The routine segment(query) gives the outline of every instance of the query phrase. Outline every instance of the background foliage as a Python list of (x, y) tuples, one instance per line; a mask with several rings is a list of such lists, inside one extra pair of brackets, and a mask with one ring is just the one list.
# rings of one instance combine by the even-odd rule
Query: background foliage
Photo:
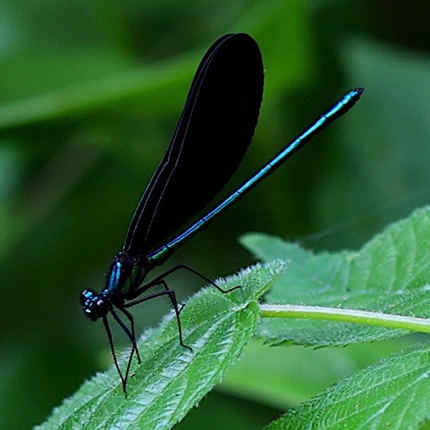
[[(197, 1), (46, 1), (4, 0), (0, 5), (0, 276), (1, 327), (0, 340), (0, 427), (20, 429), (42, 421), (60, 400), (74, 391), (86, 377), (111, 363), (102, 327), (84, 321), (77, 300), (82, 288), (100, 289), (112, 255), (118, 250), (139, 197), (171, 137), (196, 66), (209, 45), (222, 34), (233, 31), (247, 31), (260, 43), (266, 70), (265, 97), (255, 141), (235, 179), (239, 182), (280, 148), (344, 92), (359, 85), (367, 90), (357, 107), (223, 217), (174, 256), (174, 261), (191, 265), (209, 276), (224, 275), (254, 261), (237, 243), (239, 234), (249, 231), (262, 231), (295, 240), (312, 250), (356, 248), (387, 224), (430, 201), (429, 141), (430, 137), (430, 75), (428, 23), (430, 8), (425, 2), (361, 1)], [(225, 386), (209, 396), (180, 426), (200, 429), (200, 420), (211, 420), (212, 428), (224, 428), (227, 419), (233, 428), (259, 428), (280, 413), (286, 401), (260, 402), (257, 393), (228, 394), (228, 377)], [(318, 373), (309, 356), (312, 351), (297, 347), (280, 352), (279, 362), (288, 361), (291, 389), (290, 407), (335, 381), (324, 377), (325, 366)], [(334, 363), (344, 376), (395, 349), (397, 344), (388, 342), (373, 349), (374, 356), (356, 346), (346, 352), (352, 359)], [(181, 299), (200, 286), (188, 278), (175, 281)], [(163, 312), (147, 307), (148, 321), (158, 321)], [(255, 366), (265, 367), (267, 351)]]

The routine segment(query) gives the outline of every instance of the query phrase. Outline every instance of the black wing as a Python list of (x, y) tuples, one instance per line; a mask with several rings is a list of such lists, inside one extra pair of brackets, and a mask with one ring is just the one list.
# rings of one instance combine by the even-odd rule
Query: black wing
[(214, 43), (205, 55), (199, 66), (190, 89), (184, 109), (169, 147), (152, 178), (141, 199), (131, 221), (123, 248), (132, 256), (143, 255), (173, 235), (184, 223), (197, 216), (214, 198), (229, 180), (239, 165), (251, 141), (257, 122), (262, 99), (264, 75), (260, 50), (254, 40), (246, 34), (230, 34), (222, 37)]

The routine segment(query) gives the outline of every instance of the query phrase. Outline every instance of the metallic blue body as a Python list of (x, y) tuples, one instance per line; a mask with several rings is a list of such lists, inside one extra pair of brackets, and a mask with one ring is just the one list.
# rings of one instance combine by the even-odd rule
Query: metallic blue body
[[(166, 153), (155, 172), (142, 197), (132, 218), (122, 250), (114, 257), (107, 275), (105, 288), (99, 293), (91, 290), (82, 291), (80, 300), (84, 314), (92, 321), (102, 319), (117, 369), (125, 392), (132, 359), (135, 353), (140, 363), (133, 317), (128, 309), (135, 305), (160, 296), (168, 296), (175, 311), (178, 327), (180, 344), (188, 348), (183, 341), (179, 314), (181, 309), (177, 304), (175, 292), (166, 284), (165, 277), (176, 270), (184, 268), (198, 275), (223, 292), (218, 286), (192, 269), (184, 266), (176, 266), (149, 282), (144, 282), (147, 274), (155, 267), (164, 263), (174, 251), (207, 226), (210, 222), (247, 193), (258, 183), (271, 174), (316, 134), (350, 109), (359, 99), (363, 89), (358, 88), (347, 93), (311, 125), (218, 205), (172, 239), (168, 237), (204, 210), (230, 179), (243, 157), (251, 141), (258, 118), (263, 90), (264, 75), (261, 54), (255, 41), (247, 34), (230, 34), (222, 37), (211, 46), (198, 67), (181, 117), (174, 135)], [(121, 371), (116, 356), (113, 338), (107, 318), (109, 314), (114, 319), (130, 340), (132, 347), (125, 374)], [(159, 287), (159, 292), (148, 294), (151, 287)]]
[(323, 114), (309, 127), (300, 134), (272, 159), (261, 168), (233, 192), (222, 202), (179, 235), (147, 256), (147, 261), (154, 265), (156, 265), (166, 260), (171, 253), (208, 225), (213, 219), (241, 198), (258, 183), (271, 174), (306, 143), (318, 133), (336, 119), (348, 111), (359, 99), (363, 91), (361, 87), (348, 92)]

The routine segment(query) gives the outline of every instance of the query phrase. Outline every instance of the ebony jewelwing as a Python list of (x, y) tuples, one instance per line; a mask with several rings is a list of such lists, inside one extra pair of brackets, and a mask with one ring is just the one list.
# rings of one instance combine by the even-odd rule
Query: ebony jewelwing
[[(254, 186), (274, 171), (308, 141), (337, 118), (344, 114), (358, 101), (363, 89), (357, 88), (347, 93), (272, 159), (214, 208), (194, 222), (190, 223), (217, 195), (235, 172), (251, 141), (258, 118), (262, 99), (264, 75), (261, 54), (257, 43), (248, 34), (227, 34), (216, 41), (202, 59), (191, 85), (184, 109), (168, 149), (144, 192), (133, 216), (122, 248), (114, 257), (107, 275), (106, 287), (99, 293), (89, 290), (82, 291), (80, 301), (85, 315), (92, 321), (102, 318), (114, 360), (125, 393), (131, 364), (134, 352), (140, 364), (133, 317), (128, 309), (137, 304), (161, 296), (168, 296), (176, 314), (180, 344), (190, 349), (183, 341), (179, 307), (174, 292), (165, 281), (166, 276), (179, 269), (186, 269), (200, 276), (220, 290), (224, 291), (208, 279), (192, 269), (182, 265), (178, 265), (145, 284), (144, 279), (152, 269), (164, 263), (175, 250), (208, 225), (211, 221), (239, 199)], [(132, 347), (126, 370), (122, 373), (117, 360), (112, 335), (107, 318), (109, 313), (119, 325), (130, 340)], [(148, 295), (142, 294), (159, 285), (161, 291)], [(187, 221), (189, 226), (178, 234), (174, 235)]]

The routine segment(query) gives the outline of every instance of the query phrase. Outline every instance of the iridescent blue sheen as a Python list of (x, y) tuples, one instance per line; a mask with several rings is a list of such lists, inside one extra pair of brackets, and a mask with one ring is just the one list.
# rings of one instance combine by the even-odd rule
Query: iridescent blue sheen
[[(80, 299), (84, 314), (92, 321), (102, 319), (117, 369), (125, 392), (133, 355), (140, 361), (136, 340), (134, 320), (128, 309), (137, 304), (161, 296), (168, 296), (175, 311), (178, 327), (180, 344), (189, 349), (183, 341), (180, 312), (175, 293), (168, 285), (165, 279), (168, 274), (180, 269), (185, 269), (201, 277), (223, 292), (217, 285), (189, 267), (178, 265), (148, 282), (144, 282), (147, 275), (153, 268), (164, 263), (175, 250), (204, 228), (216, 217), (241, 198), (259, 182), (271, 174), (307, 142), (336, 119), (348, 111), (359, 99), (364, 89), (358, 88), (347, 93), (311, 125), (218, 205), (190, 225), (189, 220), (200, 214), (218, 194), (234, 173), (241, 161), (251, 141), (258, 118), (263, 92), (264, 70), (260, 51), (255, 41), (247, 34), (229, 34), (222, 37), (213, 44), (202, 60), (194, 77), (184, 109), (169, 147), (147, 187), (132, 218), (123, 247), (113, 259), (108, 274), (105, 288), (99, 293), (84, 289)], [(125, 374), (121, 371), (116, 357), (112, 333), (107, 318), (110, 314), (129, 338), (132, 346)], [(153, 287), (159, 287), (158, 292), (152, 292)]]

